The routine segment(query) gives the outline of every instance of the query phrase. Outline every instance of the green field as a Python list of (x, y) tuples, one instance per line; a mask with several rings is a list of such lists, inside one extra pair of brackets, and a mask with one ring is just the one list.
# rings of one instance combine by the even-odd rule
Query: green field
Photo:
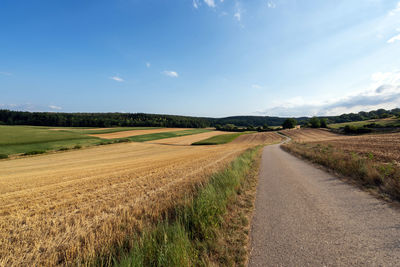
[(328, 127), (334, 129), (338, 129), (346, 126), (347, 125), (351, 125), (357, 127), (362, 127), (369, 124), (374, 123), (382, 127), (400, 127), (400, 120), (396, 118), (389, 118), (385, 119), (376, 119), (361, 121), (349, 122), (341, 123), (329, 124)]
[(155, 140), (168, 138), (184, 136), (189, 135), (197, 134), (212, 131), (208, 129), (188, 129), (190, 130), (186, 130), (171, 132), (158, 133), (142, 135), (129, 137), (128, 139), (135, 142), (142, 142)]
[[(162, 127), (124, 127), (106, 128), (101, 130), (93, 128), (94, 127), (88, 128), (83, 128), (73, 127), (75, 128), (69, 127), (57, 127), (54, 129), (58, 129), (61, 131), (77, 133), (82, 134), (104, 134), (118, 132), (124, 131), (139, 130), (143, 130), (158, 129)], [(47, 129), (51, 129), (48, 126)]]
[(239, 136), (243, 134), (245, 134), (245, 132), (240, 132), (242, 133), (223, 134), (223, 135), (214, 136), (204, 140), (197, 142), (196, 142), (191, 145), (214, 145), (225, 144), (231, 142)]
[(200, 133), (210, 131), (205, 129), (192, 129), (180, 131), (161, 133), (149, 134), (125, 138), (121, 138), (110, 140), (105, 140), (97, 137), (89, 136), (87, 134), (100, 133), (109, 133), (122, 131), (137, 130), (154, 129), (157, 127), (122, 127), (100, 130), (93, 130), (93, 128), (69, 128), (29, 126), (10, 126), (0, 125), (0, 155), (24, 154), (39, 154), (48, 151), (65, 150), (103, 144), (109, 144), (124, 141), (129, 141), (142, 142), (166, 138), (182, 136)]

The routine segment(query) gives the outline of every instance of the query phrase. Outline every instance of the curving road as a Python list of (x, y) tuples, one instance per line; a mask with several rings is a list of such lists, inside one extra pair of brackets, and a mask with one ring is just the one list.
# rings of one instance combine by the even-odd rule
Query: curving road
[(285, 152), (277, 145), (265, 147), (263, 153), (254, 216), (252, 223), (251, 240), (251, 251), (249, 266), (400, 266), (400, 211), (360, 190), (339, 180), (332, 175), (317, 168)]

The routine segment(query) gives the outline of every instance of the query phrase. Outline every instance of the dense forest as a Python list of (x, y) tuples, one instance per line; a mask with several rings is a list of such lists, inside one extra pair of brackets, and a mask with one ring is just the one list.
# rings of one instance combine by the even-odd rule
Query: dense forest
[[(275, 126), (282, 125), (286, 118), (279, 117), (259, 116), (237, 116), (222, 118), (212, 118), (168, 115), (135, 113), (69, 113), (47, 112), (31, 112), (4, 110), (0, 110), (0, 124), (15, 125), (22, 125), (80, 127), (102, 127), (125, 126), (147, 126), (197, 128), (210, 127), (214, 127), (217, 125), (222, 125), (231, 124), (243, 127)], [(318, 117), (326, 119), (328, 123), (338, 123), (365, 120), (377, 118), (383, 118), (391, 116), (400, 116), (400, 108), (390, 110), (381, 109), (374, 111), (345, 114), (338, 116)], [(295, 118), (299, 124), (306, 124), (310, 119), (306, 117)]]

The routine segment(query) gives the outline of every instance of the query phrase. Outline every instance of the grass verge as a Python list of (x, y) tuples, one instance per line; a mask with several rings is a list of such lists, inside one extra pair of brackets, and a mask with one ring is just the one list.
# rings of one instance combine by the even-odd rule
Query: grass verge
[(225, 144), (231, 142), (239, 136), (245, 133), (234, 133), (232, 134), (225, 134), (211, 137), (207, 139), (196, 142), (191, 145), (214, 145)]
[[(246, 151), (231, 163), (230, 167), (211, 176), (210, 180), (204, 185), (198, 187), (194, 196), (188, 196), (182, 205), (179, 205), (165, 215), (156, 225), (150, 226), (133, 238), (134, 242), (129, 250), (121, 248), (119, 255), (114, 257), (114, 265), (119, 266), (207, 266), (214, 265), (223, 266), (246, 265), (248, 226), (254, 197), (250, 192), (255, 189), (258, 162), (260, 146)], [(230, 210), (236, 210), (229, 215)], [(240, 205), (244, 204), (245, 209)]]
[(400, 167), (397, 163), (382, 162), (375, 160), (373, 155), (364, 155), (353, 152), (346, 152), (329, 145), (298, 143), (293, 143), (281, 145), (283, 149), (295, 155), (306, 159), (323, 166), (340, 174), (350, 178), (357, 184), (362, 187), (367, 189), (371, 189), (382, 196), (399, 201), (400, 199)]

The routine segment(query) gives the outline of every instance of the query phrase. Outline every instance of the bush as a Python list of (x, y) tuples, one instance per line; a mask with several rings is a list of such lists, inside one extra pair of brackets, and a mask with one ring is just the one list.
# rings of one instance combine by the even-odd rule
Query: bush
[(63, 147), (61, 148), (59, 148), (58, 151), (66, 151), (70, 149), (71, 148)]
[(74, 149), (81, 149), (82, 147), (82, 146), (78, 144), (74, 146)]
[(357, 127), (353, 125), (346, 125), (344, 128), (344, 132), (348, 134), (358, 134), (371, 133), (372, 131), (371, 129), (364, 127)]
[(42, 154), (46, 152), (45, 151), (41, 151), (36, 150), (34, 151), (25, 152), (23, 155), (25, 156), (32, 155)]
[(0, 159), (4, 159), (8, 158), (8, 155), (6, 154), (0, 154)]
[(323, 128), (327, 128), (327, 119), (323, 118), (321, 119), (320, 120), (320, 127)]
[(115, 143), (119, 143), (130, 142), (130, 140), (128, 139), (119, 139), (113, 142)]

